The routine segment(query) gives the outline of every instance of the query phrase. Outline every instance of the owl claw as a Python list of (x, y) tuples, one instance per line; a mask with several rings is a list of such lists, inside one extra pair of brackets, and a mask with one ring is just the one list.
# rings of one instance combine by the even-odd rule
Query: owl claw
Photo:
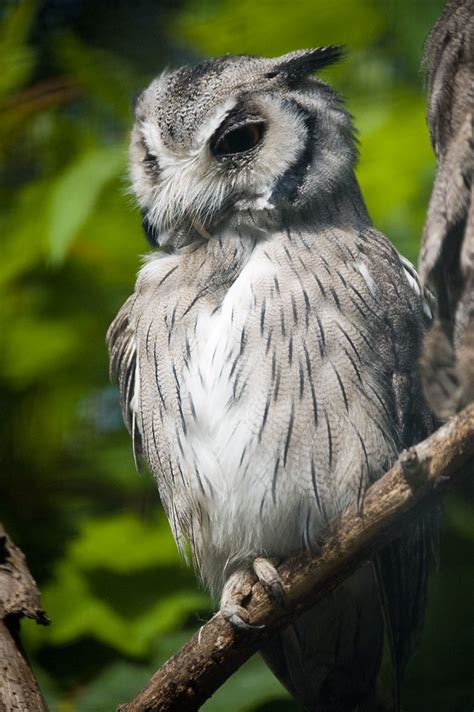
[(221, 607), (221, 613), (226, 620), (237, 630), (241, 632), (251, 630), (262, 629), (264, 625), (254, 625), (248, 622), (248, 612), (244, 607), (234, 603), (229, 602), (223, 607)]
[(275, 566), (276, 562), (263, 557), (257, 557), (253, 563), (254, 572), (265, 591), (280, 607), (284, 608), (286, 605), (286, 596), (282, 580)]
[(249, 622), (249, 615), (247, 610), (241, 603), (251, 594), (252, 586), (255, 581), (253, 574), (248, 569), (243, 569), (235, 572), (230, 576), (225, 585), (222, 593), (220, 611), (224, 618), (238, 631), (256, 630), (265, 626), (254, 625)]

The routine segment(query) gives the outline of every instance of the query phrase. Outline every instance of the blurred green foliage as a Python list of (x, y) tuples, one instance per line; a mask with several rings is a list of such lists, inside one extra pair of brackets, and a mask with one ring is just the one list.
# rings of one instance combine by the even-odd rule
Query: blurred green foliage
[[(95, 3), (84, 0), (11, 1), (0, 4), (0, 240), (0, 345), (1, 450), (0, 515), (19, 545), (23, 547), (43, 592), (43, 603), (54, 623), (47, 630), (24, 624), (25, 643), (53, 711), (102, 712), (131, 697), (155, 669), (212, 611), (211, 603), (177, 553), (151, 477), (135, 474), (128, 435), (122, 425), (116, 389), (108, 384), (104, 337), (107, 326), (130, 291), (146, 245), (141, 234), (140, 218), (127, 193), (126, 149), (133, 95), (165, 66), (224, 52), (246, 52), (273, 55), (304, 46), (344, 43), (351, 50), (346, 62), (324, 74), (344, 93), (361, 135), (360, 181), (374, 221), (408, 257), (415, 261), (432, 179), (434, 164), (424, 119), (424, 91), (419, 66), (423, 39), (440, 9), (442, 0), (293, 0), (263, 0), (259, 3), (201, 0)], [(473, 648), (471, 602), (473, 571), (467, 565), (474, 538), (471, 484), (449, 500), (443, 524), (440, 573), (434, 576), (423, 648), (410, 668), (405, 687), (405, 708), (412, 711), (466, 712), (473, 707), (470, 686)], [(210, 712), (229, 710), (297, 710), (264, 666), (255, 657), (204, 706)]]

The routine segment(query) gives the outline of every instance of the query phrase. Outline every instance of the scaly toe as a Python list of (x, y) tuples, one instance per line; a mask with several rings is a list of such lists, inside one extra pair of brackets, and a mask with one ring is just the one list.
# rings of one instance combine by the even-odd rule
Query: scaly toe
[(283, 583), (276, 568), (276, 562), (263, 557), (257, 557), (253, 563), (253, 569), (259, 581), (269, 596), (275, 600), (280, 607), (284, 608), (286, 604), (286, 595), (284, 589)]
[(250, 624), (249, 621), (248, 611), (244, 607), (237, 604), (227, 603), (220, 609), (222, 615), (236, 630), (243, 631), (259, 629), (263, 628), (263, 626), (258, 626)]
[(251, 594), (252, 586), (255, 582), (255, 576), (247, 569), (242, 569), (233, 573), (225, 583), (221, 599), (220, 611), (224, 618), (229, 621), (234, 628), (239, 631), (254, 630), (264, 627), (252, 625), (249, 621), (249, 615), (247, 610), (242, 604), (245, 599)]

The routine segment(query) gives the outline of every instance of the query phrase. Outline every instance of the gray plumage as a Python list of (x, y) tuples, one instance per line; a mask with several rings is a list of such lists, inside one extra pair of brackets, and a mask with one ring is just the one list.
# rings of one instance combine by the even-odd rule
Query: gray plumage
[[(290, 53), (280, 58), (225, 57), (163, 75), (138, 100), (131, 147), (131, 177), (149, 239), (164, 250), (152, 253), (139, 275), (135, 289), (110, 328), (108, 336), (112, 373), (119, 381), (124, 414), (138, 457), (144, 457), (154, 474), (177, 544), (184, 551), (189, 543), (194, 564), (214, 596), (219, 597), (230, 577), (248, 571), (256, 556), (281, 558), (306, 548), (317, 548), (337, 516), (354, 501), (363, 509), (363, 493), (394, 461), (401, 450), (427, 435), (433, 425), (414, 369), (427, 316), (414, 271), (372, 226), (353, 173), (356, 156), (351, 121), (335, 91), (309, 74), (340, 56), (336, 47)], [(264, 658), (290, 691), (310, 709), (332, 712), (352, 710), (373, 691), (382, 653), (384, 608), (398, 683), (421, 629), (425, 604), (428, 548), (432, 529), (429, 515), (349, 579), (339, 590), (264, 647)]]
[(437, 318), (425, 341), (422, 360), (425, 391), (432, 406), (440, 417), (447, 418), (474, 398), (474, 189), (473, 184), (474, 154), (474, 0), (450, 0), (426, 42), (425, 62), (428, 72), (428, 108), (427, 115), (431, 139), (437, 158), (436, 176), (424, 231), (420, 268), (422, 282), (430, 286), (437, 296), (438, 308)]

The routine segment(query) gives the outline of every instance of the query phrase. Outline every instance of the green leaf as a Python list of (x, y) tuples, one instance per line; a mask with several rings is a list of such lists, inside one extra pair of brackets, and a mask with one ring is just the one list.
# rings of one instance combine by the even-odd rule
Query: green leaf
[(80, 697), (75, 706), (75, 712), (108, 712), (114, 709), (120, 704), (129, 701), (146, 683), (153, 672), (152, 668), (143, 666), (134, 665), (124, 662), (119, 662), (109, 667), (100, 674), (94, 680), (86, 689)]
[(47, 321), (36, 317), (26, 316), (17, 318), (9, 323), (8, 332), (3, 334), (2, 339), (5, 338), (4, 353), (4, 374), (17, 387), (22, 388), (48, 376), (53, 369), (63, 368), (74, 355), (79, 347), (77, 335), (69, 323), (62, 321)]
[(118, 176), (124, 170), (125, 160), (125, 150), (123, 144), (91, 150), (81, 156), (65, 170), (54, 186), (51, 195), (49, 209), (48, 232), (49, 252), (51, 261), (56, 264), (63, 261), (72, 242), (88, 218), (100, 196), (101, 192), (107, 183)]
[(289, 3), (284, 0), (263, 0), (258, 3), (247, 0), (236, 2), (229, 0), (213, 3), (206, 0), (188, 0), (183, 10), (170, 25), (170, 33), (181, 42), (185, 41), (202, 54), (219, 55), (229, 53), (240, 54), (244, 53), (274, 56), (298, 48), (332, 44), (347, 44), (351, 49), (363, 47), (384, 28), (385, 20), (383, 10), (369, 0), (360, 0), (356, 3), (351, 0), (340, 0), (336, 2), (319, 2), (316, 7), (313, 2), (297, 2)]
[(63, 558), (56, 567), (53, 579), (43, 590), (42, 601), (53, 623), (46, 631), (37, 632), (28, 628), (28, 643), (33, 646), (40, 644), (60, 645), (72, 642), (81, 638), (92, 637), (124, 654), (135, 656), (146, 654), (157, 637), (174, 629), (191, 616), (209, 609), (209, 597), (199, 589), (192, 573), (184, 570), (164, 517), (147, 523), (141, 521), (136, 515), (126, 514), (86, 522), (77, 538), (68, 547)]
[(178, 560), (176, 545), (165, 517), (148, 521), (141, 520), (131, 513), (125, 513), (85, 522), (80, 536), (70, 546), (70, 558), (78, 568), (85, 569), (98, 568), (118, 573), (130, 574), (134, 571), (157, 566), (175, 565)]

